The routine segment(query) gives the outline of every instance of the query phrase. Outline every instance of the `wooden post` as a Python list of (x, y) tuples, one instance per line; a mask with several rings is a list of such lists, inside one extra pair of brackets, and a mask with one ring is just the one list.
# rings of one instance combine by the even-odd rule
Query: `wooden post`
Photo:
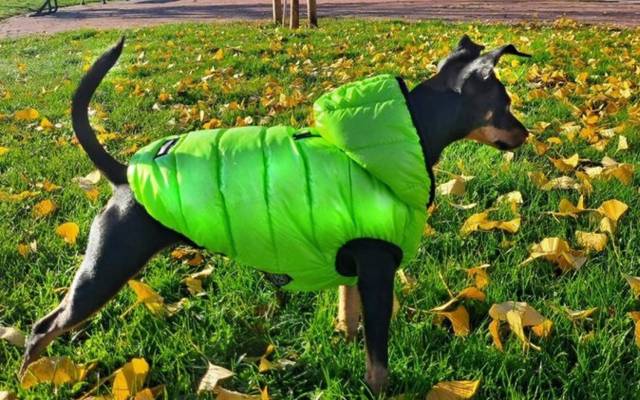
[(276, 24), (280, 23), (282, 20), (282, 1), (280, 0), (273, 0), (272, 3), (273, 23)]
[(318, 27), (317, 14), (316, 0), (307, 0), (308, 21), (310, 27)]
[(295, 29), (299, 28), (299, 0), (291, 0), (290, 13), (290, 29)]

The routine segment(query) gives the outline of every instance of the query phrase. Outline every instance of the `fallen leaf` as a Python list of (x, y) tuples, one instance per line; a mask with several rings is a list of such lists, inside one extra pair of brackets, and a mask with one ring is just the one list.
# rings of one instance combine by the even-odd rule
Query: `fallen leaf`
[(28, 108), (15, 112), (14, 117), (15, 120), (20, 121), (32, 121), (38, 119), (40, 115), (38, 111), (32, 108)]
[(489, 309), (489, 314), (494, 321), (490, 324), (489, 329), (495, 345), (500, 350), (502, 350), (502, 343), (499, 335), (500, 321), (506, 321), (510, 328), (523, 343), (524, 348), (532, 347), (537, 350), (541, 349), (530, 342), (524, 331), (524, 327), (531, 327), (533, 333), (541, 337), (549, 337), (552, 327), (552, 322), (546, 319), (537, 311), (526, 303), (510, 301), (502, 303), (495, 304)]
[(10, 149), (6, 147), (0, 146), (0, 156), (2, 156), (6, 154), (10, 151)]
[(621, 151), (628, 150), (629, 148), (628, 142), (626, 137), (621, 135), (619, 138), (618, 144), (617, 151)]
[(491, 264), (483, 264), (479, 266), (467, 269), (468, 276), (475, 280), (475, 284), (477, 288), (482, 289), (487, 286), (490, 282), (490, 280), (486, 270)]
[(57, 208), (54, 202), (48, 199), (38, 202), (33, 208), (33, 212), (36, 218), (42, 218), (51, 215)]
[(580, 198), (575, 206), (571, 201), (564, 198), (561, 199), (558, 207), (559, 211), (557, 212), (548, 212), (555, 216), (565, 217), (569, 216), (570, 217), (577, 218), (580, 213), (587, 211), (584, 205), (584, 196), (580, 196)]
[(573, 322), (574, 322), (587, 319), (593, 315), (598, 309), (597, 307), (591, 308), (585, 310), (581, 310), (575, 311), (565, 307), (563, 309), (565, 312), (568, 318)]
[[(149, 286), (146, 284), (136, 280), (129, 280), (128, 285), (133, 290), (136, 295), (137, 299), (136, 303), (142, 303), (155, 315), (160, 316), (165, 315), (166, 311), (163, 298)], [(125, 314), (130, 310), (126, 310), (124, 314)]]
[(470, 332), (470, 324), (469, 315), (466, 309), (463, 305), (459, 305), (455, 310), (451, 311), (434, 311), (437, 315), (448, 319), (451, 322), (455, 336), (468, 336)]
[(466, 235), (479, 230), (489, 230), (498, 229), (513, 233), (517, 232), (519, 229), (521, 220), (520, 216), (509, 221), (493, 221), (488, 219), (489, 211), (484, 211), (484, 212), (473, 214), (464, 222), (460, 230), (462, 235)]
[(77, 242), (76, 241), (77, 237), (79, 233), (79, 227), (76, 223), (72, 222), (68, 222), (60, 225), (56, 228), (56, 234), (63, 238), (66, 243), (73, 245)]
[(442, 195), (455, 195), (460, 196), (464, 195), (466, 188), (466, 183), (474, 178), (473, 176), (466, 176), (462, 175), (460, 176), (456, 176), (452, 179), (442, 184), (438, 185), (437, 192)]
[(625, 278), (630, 286), (636, 297), (640, 297), (640, 277), (637, 277), (628, 275), (624, 275)]
[(113, 380), (112, 391), (115, 400), (127, 400), (134, 396), (143, 388), (146, 377), (149, 371), (149, 366), (145, 359), (141, 358), (135, 358), (128, 362), (116, 372)]
[(530, 257), (520, 264), (524, 265), (538, 258), (543, 258), (557, 265), (563, 272), (567, 272), (571, 270), (577, 270), (583, 266), (586, 261), (586, 258), (581, 251), (572, 250), (567, 242), (557, 237), (544, 238), (540, 243), (532, 245), (530, 252)]
[(628, 313), (629, 317), (633, 319), (635, 323), (635, 327), (634, 332), (635, 342), (638, 347), (640, 347), (640, 312), (636, 311), (632, 311)]
[(0, 326), (0, 339), (6, 340), (13, 345), (19, 347), (25, 347), (25, 335), (21, 331), (16, 328), (12, 327), (4, 327)]
[(220, 381), (227, 379), (233, 376), (235, 374), (233, 372), (225, 368), (208, 363), (208, 367), (207, 371), (200, 381), (197, 391), (197, 393), (215, 391)]
[(402, 285), (402, 290), (405, 295), (411, 292), (416, 288), (417, 284), (417, 280), (413, 277), (409, 275), (405, 272), (403, 268), (401, 268), (397, 270), (397, 274), (399, 278)]
[(620, 201), (614, 199), (603, 202), (597, 211), (614, 222), (617, 222), (622, 215), (628, 210), (628, 206), (624, 203)]
[(572, 189), (579, 190), (580, 186), (574, 179), (568, 176), (563, 176), (556, 178), (552, 179), (547, 182), (540, 187), (543, 190), (547, 191), (555, 189)]
[(44, 357), (39, 359), (30, 365), (22, 376), (20, 384), (23, 389), (28, 389), (40, 383), (50, 383), (55, 386), (59, 386), (68, 383), (75, 383), (83, 380), (89, 369), (82, 365), (77, 365), (67, 357), (54, 357), (52, 358)]
[(475, 396), (480, 384), (480, 380), (476, 380), (474, 381), (445, 381), (437, 383), (428, 393), (426, 399), (429, 400), (458, 400), (471, 399)]
[(607, 244), (608, 239), (607, 235), (598, 233), (594, 233), (581, 231), (576, 231), (576, 239), (579, 245), (588, 250), (593, 250), (597, 252), (600, 252), (604, 250)]
[(556, 159), (549, 157), (551, 161), (557, 169), (564, 173), (569, 172), (575, 169), (578, 165), (579, 161), (579, 157), (577, 153), (568, 158)]
[(0, 391), (0, 400), (18, 400), (17, 396), (14, 393), (6, 391)]
[(40, 123), (39, 126), (43, 129), (49, 130), (54, 128), (54, 124), (46, 118), (43, 118)]

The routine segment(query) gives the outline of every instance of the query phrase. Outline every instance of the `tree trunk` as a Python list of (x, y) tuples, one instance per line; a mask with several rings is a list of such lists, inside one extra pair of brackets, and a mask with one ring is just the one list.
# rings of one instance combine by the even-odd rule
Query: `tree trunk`
[(308, 20), (310, 27), (318, 27), (317, 14), (316, 0), (307, 0)]
[(282, 26), (286, 26), (287, 24), (286, 18), (287, 6), (287, 0), (283, 0), (282, 9)]
[(291, 29), (295, 29), (299, 28), (299, 0), (291, 0), (290, 13), (290, 27)]
[(280, 0), (273, 0), (272, 3), (273, 23), (277, 24), (281, 23), (282, 19), (282, 1)]

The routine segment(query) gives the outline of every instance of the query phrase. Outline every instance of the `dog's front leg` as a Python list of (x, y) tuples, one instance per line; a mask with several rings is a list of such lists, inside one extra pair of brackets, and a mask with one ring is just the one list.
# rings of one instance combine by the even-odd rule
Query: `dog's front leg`
[(355, 255), (358, 275), (358, 287), (362, 301), (367, 357), (367, 370), (365, 379), (373, 393), (377, 394), (384, 390), (388, 382), (388, 346), (390, 319), (392, 314), (394, 277), (397, 264), (396, 259), (393, 254), (383, 247), (372, 247), (368, 246), (361, 251), (357, 251)]

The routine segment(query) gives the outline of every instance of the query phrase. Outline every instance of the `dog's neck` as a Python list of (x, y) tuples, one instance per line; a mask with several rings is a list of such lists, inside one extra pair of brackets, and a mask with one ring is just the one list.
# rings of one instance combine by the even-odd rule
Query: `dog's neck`
[(432, 85), (427, 81), (415, 87), (409, 94), (413, 117), (417, 125), (417, 129), (425, 148), (425, 156), (427, 164), (431, 168), (438, 160), (445, 147), (464, 136), (465, 124), (461, 114), (462, 108), (462, 96), (454, 91)]

